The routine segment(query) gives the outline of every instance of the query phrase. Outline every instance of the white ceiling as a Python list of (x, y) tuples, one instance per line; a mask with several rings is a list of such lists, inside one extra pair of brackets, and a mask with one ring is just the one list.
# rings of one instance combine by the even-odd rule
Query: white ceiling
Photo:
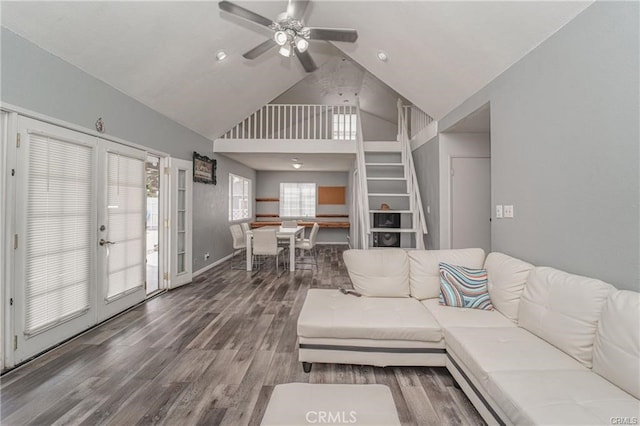
[[(242, 163), (256, 170), (268, 171), (349, 171), (355, 160), (355, 154), (312, 154), (270, 153), (246, 153), (224, 153), (224, 155)], [(294, 163), (293, 158), (295, 158), (304, 165), (299, 169), (294, 169), (292, 165)]]
[[(240, 55), (269, 37), (270, 31), (219, 11), (216, 2), (13, 2), (1, 1), (2, 25), (161, 113), (210, 139), (214, 139), (248, 115), (285, 92), (306, 76), (297, 60), (280, 57), (274, 50), (253, 61), (244, 60)], [(309, 49), (319, 66), (327, 62), (328, 74), (341, 74), (328, 79), (309, 77), (309, 87), (316, 85), (319, 91), (333, 89), (342, 79), (346, 88), (352, 87), (354, 70), (345, 71), (338, 58), (347, 55), (361, 66), (361, 101), (364, 110), (375, 111), (379, 103), (373, 95), (367, 104), (366, 91), (379, 92), (387, 85), (438, 120), (485, 85), (587, 7), (591, 2), (520, 2), (344, 1), (317, 0), (308, 7), (306, 23), (313, 26), (352, 27), (359, 31), (357, 43), (335, 43), (337, 49), (324, 42), (313, 42)], [(286, 0), (237, 3), (272, 19), (286, 9)], [(214, 55), (220, 48), (228, 52), (228, 60), (217, 62)], [(375, 57), (379, 48), (387, 52), (390, 60), (382, 62)]]

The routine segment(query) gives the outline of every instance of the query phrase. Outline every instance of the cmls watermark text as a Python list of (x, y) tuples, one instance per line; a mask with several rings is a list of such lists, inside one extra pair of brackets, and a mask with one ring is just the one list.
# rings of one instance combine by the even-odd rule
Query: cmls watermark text
[(615, 425), (637, 425), (639, 424), (638, 417), (613, 417), (611, 418), (610, 419), (610, 424)]
[(306, 421), (311, 424), (353, 424), (357, 422), (357, 416), (355, 411), (334, 411), (336, 412), (328, 411), (308, 411), (306, 414)]

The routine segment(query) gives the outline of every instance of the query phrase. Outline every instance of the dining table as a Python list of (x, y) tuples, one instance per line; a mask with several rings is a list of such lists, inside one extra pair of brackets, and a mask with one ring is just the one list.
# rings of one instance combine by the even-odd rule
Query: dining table
[(289, 244), (289, 271), (295, 271), (295, 243), (296, 239), (303, 236), (305, 227), (303, 226), (290, 227), (274, 226), (266, 226), (256, 229), (250, 230), (246, 232), (246, 270), (250, 272), (252, 269), (252, 245), (253, 233), (265, 229), (276, 229), (276, 237), (280, 240), (288, 240)]

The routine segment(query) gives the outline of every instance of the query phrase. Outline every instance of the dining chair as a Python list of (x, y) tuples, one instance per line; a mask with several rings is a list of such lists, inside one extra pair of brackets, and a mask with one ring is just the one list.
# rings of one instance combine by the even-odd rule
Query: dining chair
[(304, 239), (299, 241), (296, 241), (295, 248), (310, 253), (311, 255), (312, 262), (309, 262), (309, 264), (315, 265), (316, 269), (318, 264), (317, 257), (316, 244), (317, 234), (319, 230), (319, 223), (314, 223), (308, 239)]
[[(250, 232), (250, 226), (248, 222), (243, 222), (240, 224), (243, 232), (245, 236), (246, 237), (246, 234), (249, 230)], [(245, 237), (245, 241), (246, 239)]]
[(244, 254), (246, 251), (246, 238), (241, 226), (238, 224), (233, 224), (229, 226), (232, 237), (233, 249), (231, 264), (231, 269), (245, 269), (246, 267), (245, 262), (242, 261), (242, 255), (240, 261), (234, 262), (237, 253)]
[(275, 268), (277, 277), (280, 277), (279, 263), (281, 254), (282, 256), (284, 266), (286, 269), (286, 263), (287, 257), (285, 253), (286, 252), (285, 248), (278, 246), (276, 231), (275, 229), (259, 229), (253, 231), (252, 254), (252, 258), (253, 264), (257, 264), (254, 260), (255, 256), (271, 256), (275, 257)]

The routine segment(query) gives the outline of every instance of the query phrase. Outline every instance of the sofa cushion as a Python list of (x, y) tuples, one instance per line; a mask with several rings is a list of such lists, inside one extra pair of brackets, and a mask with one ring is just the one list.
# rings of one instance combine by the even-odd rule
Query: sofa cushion
[(509, 418), (508, 424), (535, 424), (548, 425), (573, 424), (578, 425), (615, 424), (613, 420), (623, 418), (631, 419), (640, 417), (640, 402), (598, 375), (588, 370), (562, 370), (532, 371), (525, 370), (521, 371), (501, 371), (490, 374), (487, 392)]
[(487, 271), (484, 269), (475, 269), (462, 267), (441, 262), (439, 265), (440, 277), (440, 303), (447, 306), (463, 308), (468, 308), (486, 310), (493, 310), (487, 287)]
[(593, 345), (597, 324), (604, 303), (610, 292), (615, 290), (613, 286), (596, 279), (579, 276), (548, 267), (536, 267), (531, 270), (520, 304), (519, 313), (519, 325), (552, 344), (578, 360), (587, 367), (592, 368)]
[(506, 317), (496, 310), (489, 311), (483, 310), (463, 308), (457, 308), (440, 305), (438, 297), (433, 299), (426, 299), (421, 302), (429, 311), (444, 329), (451, 327), (517, 327), (517, 325)]
[(354, 287), (359, 292), (364, 295), (374, 297), (410, 297), (409, 280), (409, 263), (406, 251), (401, 249), (387, 249), (365, 250), (352, 249), (344, 252), (343, 256), (345, 264)]
[(488, 272), (488, 290), (493, 306), (504, 315), (512, 321), (517, 322), (518, 318), (518, 310), (521, 297), (530, 271), (534, 266), (516, 258), (497, 252), (493, 252), (487, 256), (484, 267)]
[(442, 329), (435, 319), (420, 302), (412, 298), (386, 298), (345, 295), (336, 290), (312, 289), (307, 292), (307, 296), (298, 319), (297, 328), (298, 336), (311, 337), (355, 339), (378, 339), (438, 342), (442, 340)]
[(466, 367), (465, 371), (473, 376), (482, 386), (486, 387), (488, 378), (491, 373), (498, 371), (511, 371), (528, 370), (535, 371), (568, 369), (587, 370), (581, 364), (566, 354), (521, 327), (468, 327), (462, 328), (452, 327), (444, 329), (447, 352)]
[(439, 297), (440, 291), (439, 263), (443, 262), (455, 265), (478, 269), (483, 267), (485, 254), (483, 250), (478, 248), (470, 249), (438, 250), (411, 250), (408, 252), (410, 268), (410, 286), (411, 296), (419, 300)]
[(605, 304), (599, 321), (594, 345), (593, 364), (593, 370), (640, 400), (640, 293), (622, 290), (611, 293)]

